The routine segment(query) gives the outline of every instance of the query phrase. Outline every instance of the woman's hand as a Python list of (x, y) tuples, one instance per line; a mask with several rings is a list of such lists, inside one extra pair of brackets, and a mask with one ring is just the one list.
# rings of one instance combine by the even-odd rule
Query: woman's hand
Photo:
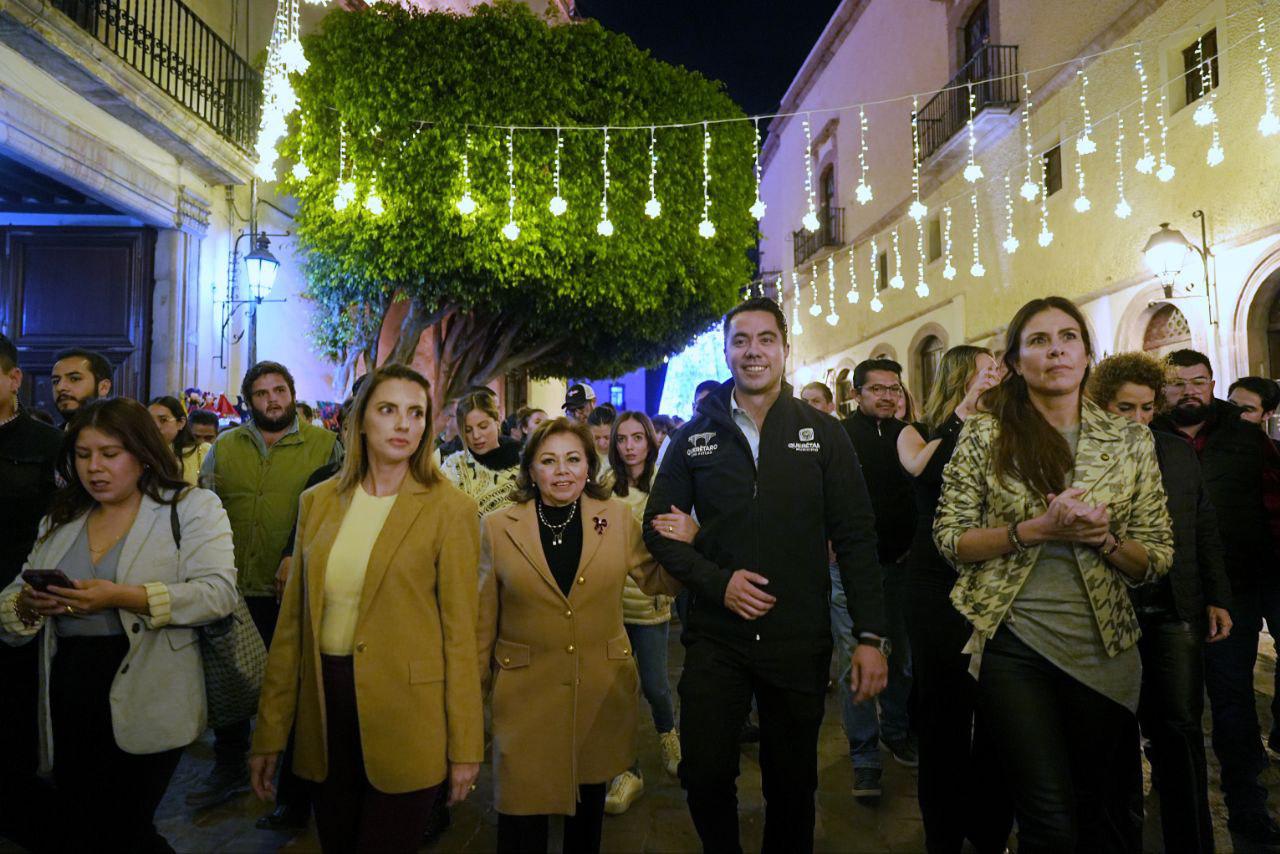
[(24, 585), (18, 597), (18, 607), (21, 612), (38, 615), (44, 617), (52, 617), (66, 612), (65, 605), (61, 603), (53, 596), (36, 590), (29, 585)]
[(962, 421), (979, 411), (979, 402), (983, 393), (999, 383), (999, 374), (994, 366), (980, 372), (955, 411), (955, 413)]
[(93, 614), (104, 610), (121, 607), (121, 603), (123, 586), (105, 579), (73, 579), (74, 588), (66, 588), (50, 586), (48, 592), (60, 607), (59, 613), (78, 614)]
[(684, 512), (672, 504), (670, 513), (656, 514), (651, 521), (653, 528), (664, 537), (678, 541), (692, 544), (700, 528), (698, 524), (691, 515)]
[(280, 753), (272, 754), (257, 754), (249, 756), (250, 785), (255, 795), (260, 799), (266, 801), (273, 801), (276, 795), (275, 776)]
[(1105, 504), (1090, 505), (1080, 500), (1084, 490), (1071, 488), (1059, 494), (1049, 496), (1049, 505), (1044, 514), (1029, 521), (1031, 543), (1060, 541), (1065, 542), (1076, 542), (1097, 546), (1104, 542), (1110, 529), (1109, 510)]
[(475, 788), (475, 783), (478, 778), (480, 767), (479, 763), (450, 763), (449, 770), (449, 790), (448, 805), (451, 806), (464, 801)]

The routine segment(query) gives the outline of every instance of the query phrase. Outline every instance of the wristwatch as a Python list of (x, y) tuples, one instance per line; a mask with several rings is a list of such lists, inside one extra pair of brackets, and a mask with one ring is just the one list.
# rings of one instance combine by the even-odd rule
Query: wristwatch
[(873, 635), (866, 635), (859, 638), (858, 644), (871, 646), (879, 650), (886, 659), (890, 657), (892, 650), (892, 643), (890, 639), (886, 637), (880, 637)]

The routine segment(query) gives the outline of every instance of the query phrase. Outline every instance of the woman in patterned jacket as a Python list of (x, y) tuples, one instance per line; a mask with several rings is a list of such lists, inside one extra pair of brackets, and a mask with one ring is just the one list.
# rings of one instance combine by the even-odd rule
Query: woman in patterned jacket
[(983, 397), (987, 413), (968, 418), (946, 471), (933, 531), (938, 549), (959, 571), (951, 602), (975, 627), (969, 647), (979, 682), (979, 711), (990, 727), (1014, 797), (1021, 852), (1119, 852), (1126, 846), (1115, 788), (1115, 760), (1137, 707), (1141, 682), (1137, 619), (1126, 589), (1168, 573), (1172, 560), (1172, 532), (1151, 431), (1106, 412), (1082, 395), (1092, 353), (1087, 326), (1075, 304), (1057, 296), (1029, 301), (1009, 325), (1004, 356), (1007, 378)]
[(449, 480), (477, 503), (481, 516), (511, 504), (520, 462), (521, 442), (500, 435), (501, 420), (493, 394), (483, 390), (469, 392), (457, 403), (456, 416), (458, 432), (463, 439), (464, 447), (441, 462), (441, 471)]

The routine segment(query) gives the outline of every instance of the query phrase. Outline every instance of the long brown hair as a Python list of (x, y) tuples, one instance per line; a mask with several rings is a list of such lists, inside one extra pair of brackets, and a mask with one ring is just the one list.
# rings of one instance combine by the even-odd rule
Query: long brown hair
[(628, 469), (622, 458), (617, 446), (618, 430), (623, 421), (632, 420), (640, 424), (645, 435), (647, 448), (644, 466), (636, 485), (642, 492), (649, 493), (659, 449), (656, 433), (651, 421), (645, 413), (637, 411), (624, 411), (616, 417), (611, 428), (608, 457), (614, 476), (612, 492), (622, 498), (629, 494), (630, 480)]
[(597, 481), (600, 463), (592, 434), (587, 426), (558, 416), (539, 425), (529, 438), (523, 450), (513, 498), (518, 503), (524, 503), (535, 499), (538, 495), (536, 480), (532, 473), (533, 464), (542, 444), (553, 435), (570, 434), (579, 439), (583, 446), (588, 463), (588, 477), (583, 493), (598, 500), (605, 500), (610, 496), (609, 490)]
[(980, 355), (992, 356), (987, 348), (970, 345), (958, 345), (947, 350), (941, 360), (936, 381), (933, 388), (929, 390), (922, 420), (931, 434), (940, 428), (950, 417), (966, 396), (968, 385), (977, 373), (977, 360)]
[(200, 443), (195, 437), (191, 430), (190, 422), (186, 408), (176, 397), (169, 395), (154, 397), (147, 406), (163, 406), (175, 420), (179, 420), (184, 423), (174, 438), (172, 445), (173, 451), (180, 460), (196, 450)]
[[(76, 444), (79, 436), (85, 429), (92, 428), (119, 441), (123, 448), (139, 462), (143, 470), (138, 482), (138, 491), (162, 504), (178, 501), (189, 485), (183, 480), (181, 468), (170, 446), (165, 441), (147, 408), (137, 401), (124, 398), (91, 401), (80, 409), (67, 427), (58, 456), (56, 468), (62, 486), (57, 490), (51, 502), (48, 515), (50, 523), (46, 538), (61, 526), (77, 519), (98, 504), (81, 483), (76, 467)], [(178, 493), (171, 501), (163, 495), (166, 490), (174, 490)]]
[(344, 421), (345, 458), (338, 476), (338, 491), (343, 492), (352, 491), (361, 484), (368, 471), (369, 464), (363, 427), (367, 408), (374, 392), (380, 384), (390, 380), (405, 380), (421, 387), (426, 397), (424, 430), (418, 446), (409, 459), (409, 474), (423, 486), (432, 486), (441, 481), (442, 477), (433, 455), (431, 391), (429, 381), (414, 369), (400, 364), (389, 364), (376, 369), (363, 384)]
[[(1073, 454), (1065, 439), (1040, 413), (1032, 403), (1026, 381), (1017, 371), (1023, 330), (1032, 318), (1048, 310), (1057, 309), (1069, 315), (1079, 328), (1087, 359), (1092, 359), (1093, 351), (1087, 324), (1081, 312), (1071, 301), (1059, 296), (1050, 296), (1029, 301), (1016, 313), (1007, 330), (1003, 360), (1007, 370), (1006, 377), (1000, 384), (985, 392), (982, 399), (986, 408), (999, 422), (1000, 430), (992, 449), (993, 471), (1000, 480), (1021, 481), (1045, 496), (1062, 491), (1074, 463)], [(1089, 377), (1089, 367), (1087, 363), (1081, 385), (1081, 398)]]

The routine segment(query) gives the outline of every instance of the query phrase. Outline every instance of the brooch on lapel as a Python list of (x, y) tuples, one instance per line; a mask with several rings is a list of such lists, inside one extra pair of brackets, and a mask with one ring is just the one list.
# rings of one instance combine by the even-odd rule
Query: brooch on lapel
[(599, 536), (604, 534), (608, 524), (607, 519), (600, 516), (594, 516), (593, 521), (595, 531)]

